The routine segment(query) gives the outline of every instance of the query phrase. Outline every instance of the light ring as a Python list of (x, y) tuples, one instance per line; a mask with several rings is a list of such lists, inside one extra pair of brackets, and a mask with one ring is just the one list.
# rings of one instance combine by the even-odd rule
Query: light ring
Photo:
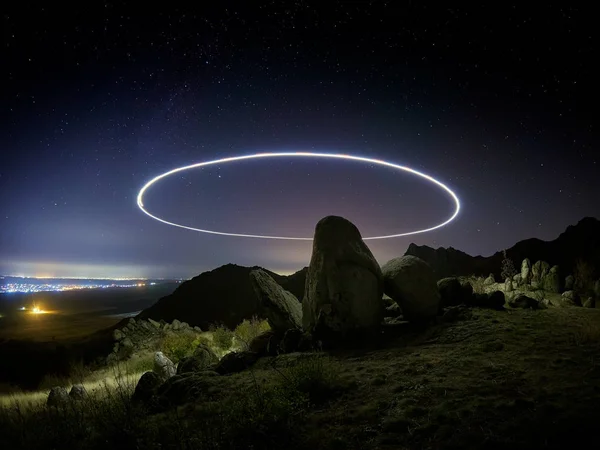
[(448, 224), (458, 216), (460, 209), (460, 201), (456, 194), (446, 185), (428, 175), (408, 167), (399, 165), (382, 160), (343, 154), (318, 153), (310, 152), (277, 152), (275, 153), (261, 153), (231, 157), (188, 165), (176, 168), (157, 176), (146, 183), (139, 192), (137, 198), (137, 205), (145, 214), (158, 221), (169, 225), (189, 230), (205, 233), (226, 236), (267, 239), (312, 241), (313, 238), (306, 237), (272, 236), (222, 232), (191, 227), (167, 221), (152, 214), (144, 208), (143, 197), (148, 188), (160, 180), (176, 173), (200, 167), (243, 160), (263, 158), (282, 157), (310, 157), (340, 159), (364, 162), (389, 167), (416, 175), (440, 187), (449, 194), (455, 204), (455, 209), (452, 215), (445, 221), (435, 226), (415, 231), (390, 235), (366, 237), (362, 240), (387, 239), (423, 233), (438, 229)]

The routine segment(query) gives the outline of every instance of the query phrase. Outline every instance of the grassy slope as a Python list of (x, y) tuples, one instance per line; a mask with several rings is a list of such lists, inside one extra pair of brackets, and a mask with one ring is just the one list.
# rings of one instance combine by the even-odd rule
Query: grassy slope
[[(148, 417), (127, 411), (115, 426), (102, 425), (102, 430), (127, 430), (126, 439), (142, 448), (152, 445), (158, 448), (241, 448), (242, 441), (257, 448), (397, 449), (408, 448), (562, 448), (587, 441), (597, 444), (597, 418), (600, 393), (600, 311), (580, 308), (501, 312), (484, 310), (467, 311), (460, 320), (420, 330), (402, 326), (389, 328), (379, 344), (356, 349), (331, 351), (331, 365), (337, 368), (334, 384), (344, 388), (339, 392), (325, 391), (313, 397), (312, 407), (294, 410), (284, 406), (280, 415), (277, 402), (289, 398), (290, 391), (263, 407), (266, 395), (259, 396), (260, 401), (252, 400), (252, 393), (268, 386), (285, 385), (289, 380), (283, 371), (270, 369), (271, 359), (263, 358), (253, 370), (230, 376), (210, 378), (208, 393), (201, 401)], [(125, 428), (121, 423), (125, 418), (131, 422)], [(109, 417), (121, 417), (115, 409)], [(205, 438), (212, 431), (216, 436)]]

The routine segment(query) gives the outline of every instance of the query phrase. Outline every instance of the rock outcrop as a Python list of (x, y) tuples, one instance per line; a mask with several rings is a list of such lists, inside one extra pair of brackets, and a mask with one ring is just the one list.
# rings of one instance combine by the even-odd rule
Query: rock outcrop
[(400, 305), (405, 319), (412, 322), (419, 322), (428, 320), (436, 316), (440, 308), (440, 293), (432, 270), (426, 262), (414, 256), (405, 256), (388, 261), (382, 268), (385, 293)]
[(302, 303), (304, 329), (312, 333), (340, 336), (350, 332), (378, 327), (382, 323), (383, 313), (383, 279), (381, 269), (369, 249), (363, 241), (359, 231), (354, 224), (341, 217), (329, 216), (320, 220), (316, 226), (312, 253), (306, 281), (305, 296)]
[(270, 326), (274, 331), (283, 333), (290, 328), (302, 329), (302, 308), (301, 304), (295, 296), (281, 287), (266, 271), (259, 269), (250, 272), (250, 277), (255, 293), (259, 300), (261, 315), (267, 318)]

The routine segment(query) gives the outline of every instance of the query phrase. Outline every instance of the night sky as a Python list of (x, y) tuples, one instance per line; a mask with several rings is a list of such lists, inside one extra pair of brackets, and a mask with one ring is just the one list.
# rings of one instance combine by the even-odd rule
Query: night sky
[[(174, 228), (152, 220), (136, 207), (136, 193), (149, 179), (175, 167), (218, 158), (261, 152), (310, 151), (351, 154), (386, 160), (422, 171), (449, 185), (461, 199), (463, 208), (456, 221), (432, 233), (367, 243), (381, 263), (403, 254), (410, 243), (450, 247), (485, 256), (531, 236), (549, 240), (585, 216), (600, 216), (600, 172), (597, 79), (598, 34), (593, 2), (581, 7), (494, 2), (464, 8), (428, 6), (426, 2), (195, 2), (196, 9), (152, 9), (151, 3), (93, 2), (38, 8), (19, 1), (3, 7), (0, 100), (0, 274), (105, 277), (188, 277), (227, 263), (262, 266), (286, 274), (308, 264), (312, 243), (215, 236)], [(312, 236), (316, 222), (327, 214), (341, 214), (358, 225), (363, 235), (390, 234), (436, 225), (452, 213), (450, 197), (413, 176), (354, 162), (307, 159), (271, 159), (240, 162), (185, 172), (151, 188), (144, 202), (153, 213), (195, 227), (246, 233)]]

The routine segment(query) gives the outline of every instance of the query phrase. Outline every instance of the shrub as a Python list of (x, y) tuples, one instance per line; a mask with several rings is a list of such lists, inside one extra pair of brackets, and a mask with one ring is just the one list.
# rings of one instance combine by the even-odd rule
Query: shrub
[(512, 259), (508, 258), (506, 250), (503, 250), (503, 259), (501, 265), (501, 276), (503, 280), (510, 279), (516, 274), (516, 270)]
[(212, 333), (213, 337), (213, 342), (216, 347), (222, 350), (227, 350), (231, 348), (233, 341), (234, 333), (230, 330), (224, 326), (216, 327)]
[(175, 363), (179, 362), (183, 358), (192, 354), (197, 345), (193, 345), (197, 338), (194, 333), (167, 333), (163, 338), (161, 344), (161, 349), (163, 353)]
[(245, 320), (236, 327), (234, 331), (234, 336), (236, 341), (242, 349), (247, 350), (250, 344), (254, 338), (271, 329), (267, 320), (262, 320), (255, 316), (250, 320)]
[(281, 376), (281, 381), (278, 386), (283, 395), (291, 400), (305, 399), (312, 404), (320, 403), (332, 397), (332, 395), (339, 391), (344, 387), (341, 379), (341, 370), (338, 364), (326, 357), (322, 356), (306, 356), (301, 358), (297, 364), (292, 367), (286, 368), (278, 371)]

